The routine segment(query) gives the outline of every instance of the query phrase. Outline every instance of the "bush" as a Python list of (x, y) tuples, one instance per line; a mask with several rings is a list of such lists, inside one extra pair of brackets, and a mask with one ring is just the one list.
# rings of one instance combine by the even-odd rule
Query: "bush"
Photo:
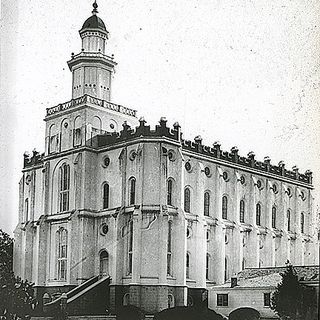
[(141, 309), (137, 307), (132, 305), (127, 305), (129, 306), (124, 306), (120, 308), (117, 312), (117, 320), (143, 320), (144, 318), (144, 313)]

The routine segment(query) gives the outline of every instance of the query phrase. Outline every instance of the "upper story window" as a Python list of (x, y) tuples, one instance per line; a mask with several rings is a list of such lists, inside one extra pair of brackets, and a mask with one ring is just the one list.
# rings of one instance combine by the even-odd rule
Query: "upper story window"
[(29, 219), (29, 199), (27, 198), (26, 197), (24, 205), (25, 221), (26, 223)]
[(70, 180), (70, 166), (64, 162), (59, 169), (59, 212), (69, 211), (69, 200)]
[(228, 306), (228, 294), (217, 294), (217, 306)]
[(245, 212), (245, 204), (244, 200), (240, 200), (240, 215), (239, 220), (240, 218), (240, 223), (244, 223), (245, 219), (244, 220)]
[(304, 233), (305, 232), (304, 227), (304, 221), (305, 223), (304, 219), (305, 221), (304, 213), (301, 213), (300, 217), (300, 221), (301, 233)]
[(136, 179), (133, 177), (132, 176), (129, 180), (129, 205), (135, 204), (136, 190)]
[(173, 192), (173, 181), (172, 179), (168, 179), (167, 184), (167, 203), (168, 205), (172, 205), (173, 203), (173, 198), (172, 200)]
[(222, 199), (222, 217), (223, 219), (227, 219), (228, 205), (228, 200), (227, 196), (223, 196)]
[(205, 216), (209, 216), (210, 214), (210, 194), (208, 191), (204, 193), (204, 214)]
[(272, 228), (276, 228), (276, 208), (274, 205), (272, 208)]
[(103, 186), (103, 209), (105, 209), (109, 208), (109, 185), (108, 183), (104, 183)]
[(190, 255), (187, 251), (186, 258), (186, 278), (189, 279), (190, 277)]
[(186, 187), (184, 190), (184, 211), (188, 213), (190, 213), (191, 205), (191, 192), (189, 187)]
[(168, 224), (168, 231), (167, 248), (167, 275), (172, 275), (172, 221), (169, 221)]
[(291, 227), (291, 220), (290, 222), (291, 218), (291, 214), (290, 210), (287, 210), (287, 230), (290, 231)]
[(210, 261), (210, 256), (207, 252), (206, 257), (206, 277), (207, 281), (209, 279), (209, 275)]
[(256, 223), (259, 227), (261, 224), (261, 205), (259, 202), (256, 206)]
[(66, 229), (61, 227), (57, 232), (56, 234), (56, 238), (57, 266), (57, 279), (60, 280), (66, 280), (67, 276), (67, 248), (68, 234)]

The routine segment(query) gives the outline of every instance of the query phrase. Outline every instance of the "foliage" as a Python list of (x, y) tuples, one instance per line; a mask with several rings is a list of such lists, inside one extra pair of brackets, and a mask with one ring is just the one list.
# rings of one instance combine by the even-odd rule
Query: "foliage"
[(288, 320), (307, 320), (316, 319), (313, 308), (316, 304), (315, 300), (316, 296), (312, 288), (309, 288), (299, 283), (298, 277), (292, 265), (288, 265), (287, 269), (282, 275), (282, 281), (278, 285), (274, 294), (273, 295), (271, 303), (271, 307), (278, 315), (281, 319)]
[(27, 315), (30, 315), (36, 303), (33, 292), (33, 285), (26, 280), (24, 281), (19, 278), (14, 276), (13, 270), (13, 239), (7, 234), (0, 229), (0, 302), (1, 300), (0, 309), (0, 319), (14, 319), (23, 318)]
[(131, 305), (126, 305), (128, 306), (124, 306), (118, 310), (117, 315), (117, 320), (143, 320), (145, 316), (143, 311), (139, 308), (135, 306)]
[(154, 315), (154, 320), (223, 320), (223, 317), (217, 313), (213, 310), (207, 308), (201, 309), (193, 307), (181, 306), (177, 306), (177, 307), (166, 309)]
[(229, 314), (229, 320), (256, 320), (260, 319), (260, 313), (256, 310), (252, 308), (244, 307), (243, 308), (239, 308), (233, 311)]

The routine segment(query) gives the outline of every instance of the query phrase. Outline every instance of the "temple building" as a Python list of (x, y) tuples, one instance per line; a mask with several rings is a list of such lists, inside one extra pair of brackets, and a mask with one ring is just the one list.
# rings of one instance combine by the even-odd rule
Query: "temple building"
[(46, 109), (45, 153), (24, 154), (24, 165), (19, 186), (19, 222), (15, 230), (14, 265), (15, 274), (34, 283), (40, 307), (49, 315), (58, 311), (64, 299), (69, 314), (97, 314), (114, 313), (120, 306), (129, 304), (137, 306), (150, 314), (172, 306), (193, 305), (207, 305), (207, 288), (224, 283), (245, 268), (282, 267), (288, 260), (295, 265), (313, 265), (318, 263), (318, 239), (316, 235), (312, 191), (312, 172), (300, 173), (298, 169), (288, 170), (283, 162), (273, 166), (267, 156), (261, 163), (252, 152), (245, 156), (240, 156), (235, 146), (230, 152), (221, 150), (220, 144), (204, 145), (199, 135), (192, 141), (185, 140), (178, 122), (169, 128), (164, 117), (155, 128), (150, 128), (143, 118), (136, 118), (136, 111), (111, 102), (112, 78), (116, 63), (113, 56), (106, 55), (109, 34), (103, 21), (97, 14), (97, 5), (95, 2), (92, 14), (84, 23), (79, 33), (82, 41), (81, 52), (72, 56), (68, 63), (72, 76), (72, 100)]

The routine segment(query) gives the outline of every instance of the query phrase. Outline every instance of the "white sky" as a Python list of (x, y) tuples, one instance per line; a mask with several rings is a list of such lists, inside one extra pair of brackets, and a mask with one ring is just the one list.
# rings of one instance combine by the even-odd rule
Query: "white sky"
[[(184, 1), (134, 0), (98, 0), (99, 15), (104, 21), (110, 34), (107, 50), (108, 55), (113, 53), (118, 64), (113, 83), (113, 101), (138, 110), (138, 117), (143, 116), (153, 126), (162, 116), (166, 116), (170, 125), (179, 120), (185, 138), (193, 139), (199, 133), (207, 145), (219, 140), (226, 151), (236, 144), (244, 156), (253, 149), (258, 160), (269, 154), (274, 165), (283, 159), (289, 168), (296, 164), (303, 171), (310, 168), (314, 173), (314, 183), (317, 188), (320, 181), (320, 131), (320, 75), (319, 64), (320, 42), (320, 2), (316, 0), (188, 0)], [(45, 0), (1, 0), (1, 73), (0, 148), (0, 227), (11, 234), (17, 222), (18, 208), (18, 184), (21, 174), (24, 151), (36, 148), (40, 151), (44, 151), (44, 124), (45, 108), (71, 99), (71, 74), (66, 63), (72, 52), (77, 53), (82, 49), (78, 31), (87, 17), (91, 16), (92, 0), (49, 1)]]

